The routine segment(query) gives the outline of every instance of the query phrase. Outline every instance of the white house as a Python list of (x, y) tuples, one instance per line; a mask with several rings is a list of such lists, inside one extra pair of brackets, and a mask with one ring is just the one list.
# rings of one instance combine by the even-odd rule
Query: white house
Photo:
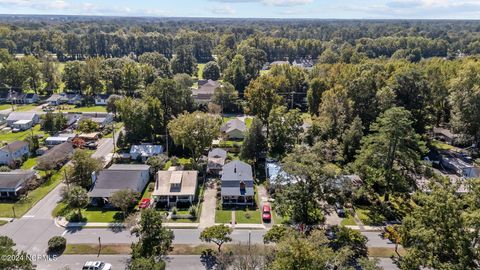
[[(23, 125), (25, 127), (31, 128), (39, 122), (39, 115), (35, 113), (31, 112), (11, 112), (7, 118), (6, 120), (7, 124), (7, 126), (12, 127), (16, 122), (18, 126), (19, 125)], [(17, 123), (18, 121), (23, 121), (18, 123)], [(32, 121), (30, 122), (24, 122), (26, 121)], [(26, 129), (21, 129), (24, 130)]]
[(49, 147), (61, 144), (68, 141), (70, 141), (72, 140), (68, 137), (63, 137), (57, 136), (55, 137), (48, 137), (45, 141), (45, 145)]
[(158, 155), (162, 153), (163, 153), (163, 146), (159, 145), (145, 144), (142, 144), (138, 145), (132, 145), (130, 151), (130, 155), (132, 160), (136, 160), (140, 157), (142, 161), (146, 161), (149, 157)]
[(178, 203), (185, 203), (192, 204), (195, 199), (198, 182), (197, 181), (198, 171), (183, 171), (170, 170), (157, 172), (155, 187), (152, 196), (157, 203), (165, 204), (168, 206), (174, 206)]
[(14, 161), (19, 160), (26, 156), (28, 157), (30, 153), (29, 150), (29, 145), (27, 142), (23, 141), (16, 141), (12, 142), (7, 145), (0, 148), (0, 164), (7, 165), (11, 165)]
[(107, 105), (107, 101), (110, 96), (111, 95), (105, 94), (99, 94), (95, 96), (95, 104), (98, 105)]
[(36, 103), (39, 101), (39, 96), (37, 94), (33, 93), (28, 93), (24, 96), (23, 100), (25, 104), (29, 104)]

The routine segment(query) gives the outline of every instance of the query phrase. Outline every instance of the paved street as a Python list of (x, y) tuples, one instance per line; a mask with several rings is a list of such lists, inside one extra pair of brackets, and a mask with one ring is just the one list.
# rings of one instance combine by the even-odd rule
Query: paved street
[(384, 239), (380, 236), (380, 232), (362, 232), (362, 234), (368, 238), (367, 247), (385, 247), (394, 248), (395, 246), (396, 245), (386, 239)]
[(112, 269), (125, 269), (129, 259), (129, 255), (101, 255), (98, 257), (95, 255), (63, 255), (51, 261), (43, 260), (35, 262), (37, 266), (37, 270), (54, 270), (65, 269), (65, 265), (69, 267), (68, 269), (81, 269), (83, 265), (86, 261), (103, 261), (112, 264)]

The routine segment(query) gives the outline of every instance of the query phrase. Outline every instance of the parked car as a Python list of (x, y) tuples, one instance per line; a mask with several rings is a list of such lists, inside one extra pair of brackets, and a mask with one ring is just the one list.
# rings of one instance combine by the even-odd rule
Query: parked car
[(85, 147), (91, 150), (96, 150), (97, 148), (97, 143), (95, 141), (91, 141), (86, 143), (85, 143), (84, 147)]
[(271, 222), (271, 210), (270, 205), (266, 204), (264, 204), (262, 210), (262, 218), (264, 222)]
[(151, 203), (151, 200), (147, 198), (143, 198), (145, 199), (142, 199), (139, 205), (140, 210), (141, 209), (145, 209), (149, 207)]
[(82, 269), (83, 270), (110, 270), (112, 269), (112, 265), (108, 263), (106, 263), (102, 261), (87, 261), (84, 265)]
[(335, 206), (336, 212), (338, 216), (343, 218), (347, 216), (346, 215), (345, 211), (343, 207), (340, 203), (336, 202), (338, 203), (335, 203)]

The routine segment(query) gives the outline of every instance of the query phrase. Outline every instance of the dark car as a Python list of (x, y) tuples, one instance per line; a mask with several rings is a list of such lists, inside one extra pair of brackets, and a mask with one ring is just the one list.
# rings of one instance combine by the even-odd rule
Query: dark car
[(86, 143), (85, 143), (84, 147), (88, 148), (89, 149), (93, 150), (97, 149), (97, 143), (93, 141), (91, 141)]
[(335, 206), (336, 212), (338, 216), (343, 218), (346, 217), (346, 214), (343, 206), (339, 203), (335, 203)]

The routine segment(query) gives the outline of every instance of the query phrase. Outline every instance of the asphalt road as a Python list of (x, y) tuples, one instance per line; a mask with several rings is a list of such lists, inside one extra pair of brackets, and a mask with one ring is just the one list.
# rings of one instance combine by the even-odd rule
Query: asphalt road
[(395, 248), (395, 244), (390, 241), (386, 239), (384, 239), (380, 236), (380, 232), (362, 232), (362, 235), (366, 236), (368, 240), (367, 245), (367, 247), (380, 247)]
[[(66, 238), (68, 243), (98, 243), (98, 237), (101, 237), (101, 242), (105, 244), (112, 243), (131, 243), (136, 241), (136, 237), (131, 235), (128, 229), (119, 230), (117, 229), (68, 229), (61, 233)], [(173, 244), (202, 244), (199, 238), (201, 230), (196, 229), (173, 229), (175, 237)], [(249, 230), (234, 230), (232, 234), (233, 242), (237, 243), (239, 242), (248, 243), (249, 239)], [(252, 230), (250, 234), (250, 240), (252, 244), (257, 243), (263, 243), (263, 236), (266, 231), (262, 230)]]

